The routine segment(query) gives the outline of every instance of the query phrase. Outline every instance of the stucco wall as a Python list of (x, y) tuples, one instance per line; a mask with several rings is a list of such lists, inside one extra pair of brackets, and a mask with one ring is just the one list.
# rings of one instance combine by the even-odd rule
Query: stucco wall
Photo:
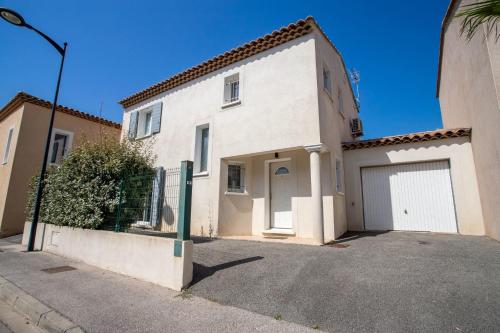
[(485, 233), (484, 224), (476, 177), (476, 172), (470, 143), (467, 138), (455, 138), (426, 142), (405, 144), (354, 150), (344, 152), (346, 191), (346, 202), (348, 226), (349, 230), (364, 230), (363, 215), (363, 200), (362, 196), (361, 167), (392, 165), (391, 164), (419, 162), (442, 160), (449, 160), (451, 178), (455, 203), (458, 228), (459, 233), (469, 235), (481, 235)]
[[(343, 191), (337, 191), (336, 183), (337, 183), (335, 166), (338, 159), (341, 163), (341, 170), (344, 163), (341, 142), (354, 140), (351, 134), (350, 121), (354, 118), (359, 117), (355, 104), (354, 96), (350, 87), (350, 81), (349, 76), (344, 67), (341, 56), (330, 44), (321, 33), (316, 32), (316, 52), (317, 78), (320, 131), (321, 142), (326, 145), (330, 153), (328, 154), (329, 162), (322, 165), (322, 178), (328, 177), (329, 181), (323, 185), (323, 192), (328, 192), (332, 201), (324, 202), (324, 207), (333, 205), (335, 228), (325, 228), (325, 237), (331, 230), (335, 230), (334, 238), (337, 238), (347, 231), (347, 224), (345, 212), (345, 199)], [(332, 93), (330, 94), (324, 89), (323, 78), (323, 66), (329, 69), (332, 79)], [(342, 96), (342, 112), (340, 112), (339, 89)], [(343, 183), (343, 178), (339, 181)], [(342, 189), (346, 188), (343, 184)]]
[[(448, 128), (467, 127), (472, 127), (472, 148), (476, 165), (477, 176), (485, 223), (486, 233), (500, 241), (500, 190), (500, 133), (497, 128), (500, 123), (500, 109), (499, 105), (500, 85), (500, 46), (493, 41), (494, 35), (488, 41), (484, 41), (484, 30), (480, 30), (469, 43), (460, 34), (459, 29), (460, 20), (454, 19), (447, 27), (444, 39), (443, 56), (439, 97), (444, 127)], [(459, 5), (470, 3), (475, 1), (462, 1)]]
[[(124, 128), (122, 136), (126, 136), (131, 111), (140, 110), (159, 101), (163, 102), (163, 107), (160, 132), (147, 140), (153, 141), (153, 149), (157, 157), (156, 164), (165, 167), (178, 167), (181, 160), (194, 160), (195, 134), (196, 126), (209, 123), (210, 129), (208, 175), (195, 177), (193, 183), (192, 222), (192, 234), (201, 234), (202, 229), (206, 236), (210, 222), (217, 228), (219, 215), (219, 201), (221, 177), (221, 159), (230, 157), (249, 156), (265, 152), (284, 150), (300, 147), (308, 143), (318, 143), (320, 139), (317, 102), (314, 37), (307, 35), (271, 49), (159, 95), (145, 102), (126, 109), (123, 120)], [(224, 78), (236, 72), (240, 73), (240, 90), (241, 104), (230, 108), (222, 108), (223, 98)], [(225, 213), (224, 218), (230, 218), (234, 212), (249, 208), (247, 202), (235, 199), (231, 210)], [(240, 217), (244, 220), (249, 216), (244, 214)], [(250, 232), (246, 226), (243, 233)]]
[[(296, 238), (307, 239), (312, 239), (313, 228), (310, 217), (311, 207), (311, 191), (309, 153), (302, 149), (297, 150), (280, 152), (277, 157), (273, 154), (266, 154), (244, 158), (230, 158), (222, 162), (225, 167), (227, 161), (245, 163), (247, 186), (247, 194), (226, 194), (226, 168), (221, 168), (220, 202), (219, 235), (247, 235), (262, 236), (264, 231), (269, 228), (269, 214), (268, 210), (269, 200), (266, 204), (266, 187), (268, 180), (266, 173), (267, 161), (290, 159), (291, 171), (294, 177), (295, 189), (292, 195), (292, 209), (293, 229)], [(330, 241), (342, 234), (343, 230), (336, 230), (334, 224), (334, 203), (331, 184), (332, 180), (328, 171), (322, 174), (323, 209), (325, 241)], [(321, 157), (322, 170), (330, 170), (330, 155), (326, 153)]]
[[(11, 114), (0, 122), (0, 236), (14, 234), (18, 229), (13, 225), (8, 223), (9, 209), (7, 209), (7, 196), (11, 182), (11, 177), (13, 166), (13, 162), (15, 158), (18, 139), (23, 112), (23, 107), (20, 107), (18, 111)], [(12, 126), (14, 129), (9, 150), (8, 160), (6, 164), (2, 164), (9, 130)]]
[[(25, 208), (28, 186), (33, 176), (38, 172), (43, 156), (50, 114), (50, 110), (33, 104), (25, 103), (21, 113), (19, 109), (10, 115), (22, 119), (16, 129), (17, 139), (11, 147), (15, 152), (15, 158), (9, 160), (9, 165), (12, 169), (9, 179), (8, 195), (3, 206), (4, 212), (1, 222), (1, 228), (7, 230), (9, 234), (21, 233), (26, 219)], [(70, 131), (74, 134), (72, 147), (76, 147), (84, 138), (93, 141), (99, 140), (102, 131), (118, 139), (121, 130), (102, 125), (98, 123), (59, 112), (57, 111), (54, 122), (54, 128)], [(6, 123), (7, 119), (1, 122)]]
[[(41, 223), (37, 227), (37, 232), (35, 242), (35, 249), (53, 253), (58, 255), (83, 261), (88, 264), (170, 288), (179, 291), (191, 282), (193, 273), (193, 244), (191, 240), (181, 241), (182, 245), (181, 257), (174, 256), (174, 239), (125, 233), (119, 233), (108, 231), (65, 227)], [(22, 244), (27, 245), (30, 231), (31, 223), (27, 222), (24, 229)]]

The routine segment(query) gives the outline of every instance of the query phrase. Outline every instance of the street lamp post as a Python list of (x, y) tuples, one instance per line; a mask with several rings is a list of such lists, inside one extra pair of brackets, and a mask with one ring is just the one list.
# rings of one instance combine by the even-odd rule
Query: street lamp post
[(46, 40), (59, 52), (62, 57), (59, 70), (55, 94), (52, 106), (43, 160), (41, 167), (37, 191), (36, 194), (35, 204), (27, 251), (33, 251), (34, 247), (36, 232), (39, 216), (43, 191), (45, 174), (47, 165), (53, 126), (61, 79), (64, 63), (66, 51), (67, 43), (62, 47), (49, 37), (47, 35), (26, 23), (22, 16), (14, 11), (6, 8), (0, 8), (0, 15), (3, 19), (12, 24), (20, 27), (24, 27), (34, 31), (44, 38)]

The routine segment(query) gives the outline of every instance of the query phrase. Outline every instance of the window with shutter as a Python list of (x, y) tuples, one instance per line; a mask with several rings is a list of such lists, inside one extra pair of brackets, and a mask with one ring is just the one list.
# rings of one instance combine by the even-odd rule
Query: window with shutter
[(238, 102), (240, 99), (240, 82), (239, 73), (236, 73), (225, 78), (224, 81), (224, 104), (232, 104)]
[(129, 138), (134, 139), (139, 139), (147, 137), (160, 132), (162, 112), (162, 102), (160, 102), (138, 111), (132, 112), (130, 116)]

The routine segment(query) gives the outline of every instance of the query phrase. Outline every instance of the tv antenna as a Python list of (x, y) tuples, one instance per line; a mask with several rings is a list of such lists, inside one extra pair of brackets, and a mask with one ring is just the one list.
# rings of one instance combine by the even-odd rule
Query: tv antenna
[(350, 75), (351, 79), (355, 86), (356, 92), (356, 97), (355, 97), (358, 110), (360, 107), (360, 100), (359, 87), (360, 77), (360, 73), (357, 69), (353, 68), (352, 68), (350, 72)]

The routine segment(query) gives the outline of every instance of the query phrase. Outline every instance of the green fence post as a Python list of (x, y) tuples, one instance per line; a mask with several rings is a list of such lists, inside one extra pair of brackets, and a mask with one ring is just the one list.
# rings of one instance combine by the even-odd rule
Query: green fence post
[(174, 256), (181, 257), (182, 255), (182, 241), (190, 239), (191, 206), (192, 192), (193, 161), (182, 161), (181, 164), (179, 197), (179, 211), (178, 215), (177, 238), (174, 244)]
[(120, 187), (119, 197), (118, 210), (116, 215), (115, 228), (114, 232), (119, 232), (120, 230), (121, 209), (122, 202), (123, 184), (123, 179), (124, 178), (120, 179), (120, 183), (119, 187)]

